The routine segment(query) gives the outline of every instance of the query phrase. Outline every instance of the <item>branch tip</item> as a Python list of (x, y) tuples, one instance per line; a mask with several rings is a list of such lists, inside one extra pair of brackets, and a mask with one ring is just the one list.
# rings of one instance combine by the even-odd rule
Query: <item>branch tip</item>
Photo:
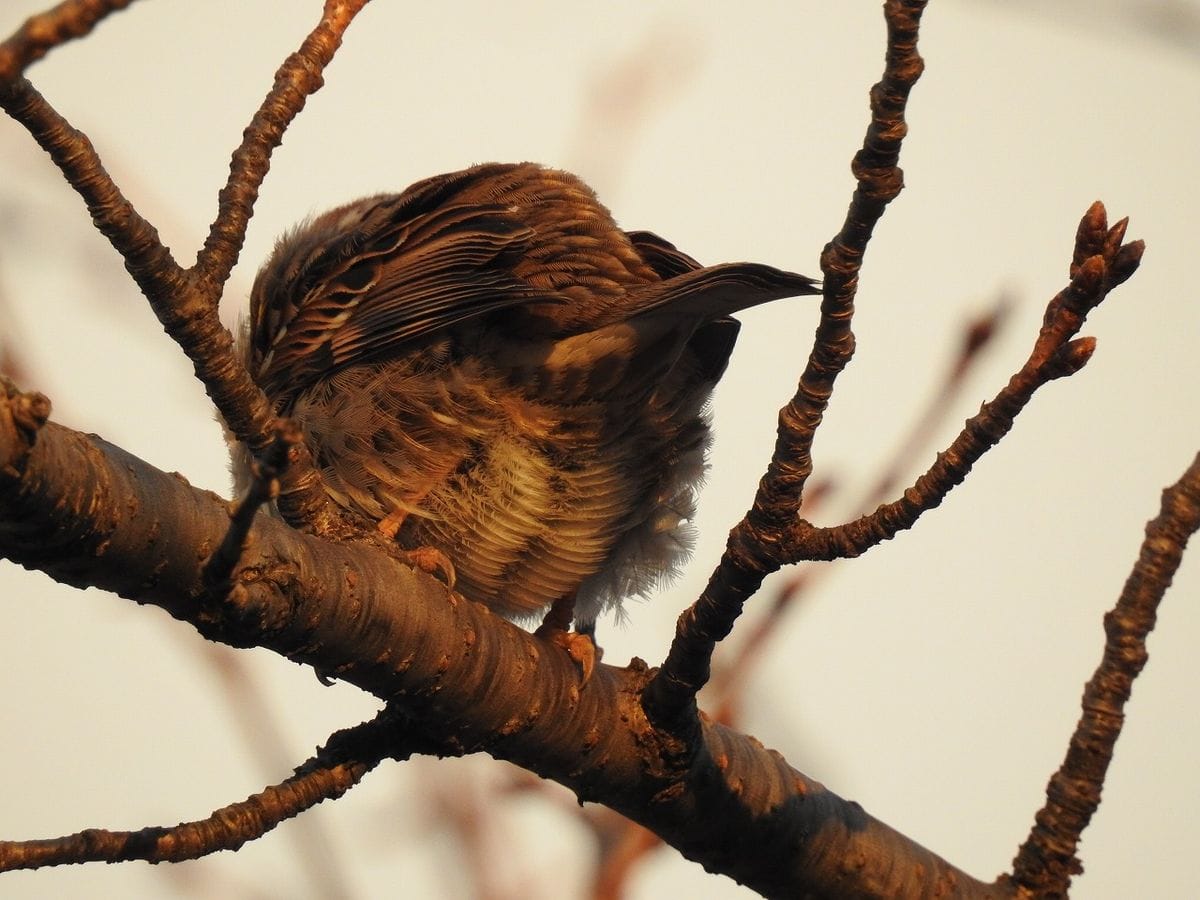
[(1148, 659), (1145, 641), (1155, 625), (1157, 611), (1179, 565), (1190, 536), (1200, 529), (1200, 454), (1178, 480), (1163, 492), (1159, 515), (1147, 525), (1139, 555), (1114, 607), (1105, 616), (1106, 645), (1101, 659), (1084, 691), (1080, 716), (1062, 764), (1049, 781), (1044, 807), (1036, 814), (1034, 826), (1014, 860), (1011, 879), (1026, 895), (1039, 897), (1066, 896), (1072, 877), (1083, 870), (1075, 852), (1082, 834), (1099, 805), (1103, 784), (1124, 720), (1124, 707), (1130, 696), (1133, 683)]
[(1073, 279), (1079, 267), (1089, 258), (1103, 251), (1108, 231), (1106, 207), (1098, 199), (1090, 206), (1081, 219), (1076, 233), (1074, 253), (1069, 273)]
[(1114, 286), (1121, 284), (1134, 274), (1140, 265), (1145, 249), (1145, 244), (1143, 240), (1138, 239), (1120, 247), (1116, 254), (1110, 269), (1110, 277)]
[(1122, 245), (1129, 223), (1129, 217), (1123, 217), (1109, 229), (1105, 240), (1104, 253), (1106, 256), (1110, 256), (1116, 252)]

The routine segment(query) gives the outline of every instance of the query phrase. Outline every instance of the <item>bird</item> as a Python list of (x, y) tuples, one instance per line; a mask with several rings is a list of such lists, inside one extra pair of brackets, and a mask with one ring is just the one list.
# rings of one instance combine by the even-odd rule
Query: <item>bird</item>
[[(730, 358), (740, 327), (731, 313), (776, 299), (820, 293), (817, 281), (759, 263), (704, 266), (652, 232), (622, 230), (590, 187), (570, 172), (528, 163), (485, 163), (420, 181), (401, 192), (373, 195), (319, 214), (283, 235), (256, 277), (238, 344), (242, 358), (277, 415), (299, 423), (329, 498), (342, 509), (371, 523), (403, 550), (449, 561), (454, 590), (512, 621), (542, 623), (535, 633), (566, 649), (587, 680), (597, 659), (591, 634), (597, 617), (672, 580), (692, 550), (695, 508), (711, 440), (708, 401)], [(235, 451), (233, 469), (238, 488), (250, 484), (250, 455)]]

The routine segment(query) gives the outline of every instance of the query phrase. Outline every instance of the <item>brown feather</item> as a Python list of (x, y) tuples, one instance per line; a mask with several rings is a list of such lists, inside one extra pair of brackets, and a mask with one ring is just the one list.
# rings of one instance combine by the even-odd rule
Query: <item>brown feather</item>
[(334, 501), (374, 521), (405, 514), (397, 538), (406, 548), (437, 547), (454, 561), (461, 593), (511, 617), (535, 616), (559, 598), (576, 595), (582, 621), (673, 576), (691, 546), (690, 525), (710, 437), (705, 406), (736, 342), (738, 326), (729, 314), (772, 299), (817, 292), (812, 280), (763, 265), (740, 263), (706, 268), (651, 232), (622, 232), (586, 184), (566, 173), (527, 163), (484, 165), (419, 182), (400, 194), (368, 198), (326, 213), (284, 237), (256, 280), (244, 349), (249, 366), (280, 412), (299, 420)]

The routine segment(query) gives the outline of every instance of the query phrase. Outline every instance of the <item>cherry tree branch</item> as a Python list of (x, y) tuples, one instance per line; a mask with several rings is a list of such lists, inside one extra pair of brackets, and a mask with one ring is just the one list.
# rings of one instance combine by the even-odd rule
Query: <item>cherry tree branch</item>
[(276, 72), (274, 85), (247, 127), (241, 144), (232, 155), (229, 177), (219, 196), (219, 211), (197, 260), (196, 271), (217, 290), (227, 279), (238, 258), (260, 186), (268, 171), (272, 152), (281, 144), (283, 134), (305, 105), (307, 98), (324, 86), (323, 73), (340, 46), (345, 31), (369, 0), (326, 0), (321, 21), (305, 39), (298, 51), (289, 56)]
[(1179, 481), (1163, 491), (1159, 515), (1147, 524), (1139, 555), (1114, 608), (1103, 617), (1106, 641), (1101, 661), (1083, 692), (1082, 712), (1063, 762), (1048, 784), (1046, 805), (1036, 814), (1036, 823), (1014, 861), (1012, 883), (1031, 897), (1066, 897), (1071, 877), (1083, 870), (1076, 853), (1080, 837), (1100, 803), (1102, 787), (1124, 720), (1124, 707), (1131, 695), (1133, 683), (1149, 658), (1145, 641), (1155, 625), (1158, 607), (1179, 566), (1189, 538), (1200, 528), (1200, 455), (1196, 456)]
[(851, 327), (859, 268), (874, 226), (904, 185), (898, 162), (901, 143), (907, 129), (904, 117), (908, 95), (924, 68), (915, 43), (925, 0), (887, 0), (883, 8), (888, 30), (885, 73), (871, 91), (871, 122), (852, 166), (857, 183), (844, 224), (822, 255), (824, 282), (821, 316), (810, 357), (792, 401), (780, 412), (776, 449), (748, 513), (732, 530), (724, 554), (699, 599), (680, 615), (671, 648), (645, 699), (648, 712), (655, 720), (684, 734), (695, 727), (695, 696), (709, 679), (714, 646), (729, 634), (747, 599), (757, 591), (764, 578), (784, 564), (777, 549), (796, 520), (802, 491), (812, 470), (811, 445), (838, 376), (854, 353), (854, 337)]
[(965, 479), (975, 463), (1010, 431), (1016, 417), (1041, 387), (1056, 379), (1075, 374), (1088, 362), (1096, 346), (1093, 338), (1075, 338), (1089, 313), (1138, 269), (1145, 245), (1141, 240), (1122, 244), (1128, 220), (1122, 219), (1109, 229), (1104, 205), (1096, 201), (1088, 210), (1079, 225), (1070, 273), (1073, 280), (1049, 302), (1042, 327), (1027, 361), (990, 403), (986, 402), (929, 470), (897, 499), (850, 523), (822, 529), (802, 520), (789, 529), (789, 538), (780, 552), (786, 560), (830, 560), (855, 556), (911, 527), (921, 514), (939, 505), (948, 493)]
[[(87, 204), (94, 223), (124, 259), (127, 268), (170, 337), (182, 348), (232, 433), (254, 453), (263, 452), (274, 440), (275, 418), (269, 402), (234, 351), (234, 339), (218, 318), (218, 303), (224, 283), (237, 260), (258, 189), (286, 127), (323, 82), (322, 73), (340, 45), (342, 34), (368, 0), (327, 0), (322, 18), (297, 51), (280, 66), (274, 85), (246, 131), (242, 145), (233, 153), (230, 178), (220, 193), (218, 214), (193, 269), (182, 269), (162, 243), (155, 228), (137, 212), (106, 171), (97, 151), (84, 133), (72, 127), (22, 75), (26, 67), (63, 41), (86, 34), (106, 15), (128, 3), (73, 0), (32, 19), (0, 46), (0, 107), (28, 129)], [(345, 535), (354, 531), (328, 499), (305, 446), (295, 445), (281, 491), (280, 510), (295, 525), (320, 533)]]
[[(570, 659), (479, 605), (449, 593), (441, 582), (364, 545), (323, 542), (262, 514), (254, 519), (232, 589), (212, 591), (205, 570), (229, 529), (231, 504), (152, 467), (102, 440), (46, 422), (46, 398), (21, 393), (9, 384), (0, 398), (0, 556), (39, 570), (66, 584), (96, 587), (159, 606), (212, 639), (235, 646), (261, 646), (369, 691), (406, 715), (419, 738), (444, 753), (485, 752), (570, 787), (580, 799), (602, 803), (646, 826), (687, 856), (769, 895), (829, 894), (838, 891), (888, 897), (921, 896), (929, 884), (954, 885), (948, 896), (1005, 896), (1002, 888), (982, 884), (797, 771), (753, 739), (701, 718), (692, 746), (652, 724), (639, 703), (652, 674), (639, 660), (624, 669), (599, 664), (583, 690)], [(849, 873), (841, 860), (858, 860)]]
[[(958, 352), (945, 373), (940, 387), (930, 396), (922, 413), (916, 417), (905, 436), (871, 482), (855, 498), (839, 500), (842, 507), (858, 510), (880, 503), (890, 495), (902, 476), (912, 468), (918, 452), (922, 450), (946, 415), (953, 409), (967, 382), (967, 375), (1008, 318), (1009, 301), (1002, 296), (990, 309), (964, 323)], [(772, 636), (778, 635), (782, 619), (798, 605), (798, 601), (811, 594), (815, 585), (834, 570), (828, 566), (804, 566), (797, 569), (772, 595), (767, 611), (741, 632), (732, 653), (726, 644), (724, 664), (715, 669), (709, 687), (717, 699), (713, 715), (719, 721), (733, 725), (744, 688), (755, 665), (765, 657), (765, 649)], [(800, 513), (809, 515), (828, 501), (827, 494), (835, 493), (835, 486), (827, 482), (808, 484)]]
[(0, 871), (99, 861), (111, 863), (124, 861), (175, 862), (199, 858), (221, 850), (234, 850), (270, 831), (278, 825), (325, 800), (336, 799), (348, 791), (385, 758), (407, 758), (394, 748), (404, 743), (398, 736), (396, 716), (386, 709), (373, 720), (336, 733), (322, 749), (285, 781), (216, 811), (204, 819), (167, 827), (149, 827), (134, 831), (111, 831), (94, 828), (54, 839), (21, 841), (0, 841)]
[(57, 46), (87, 36), (106, 16), (129, 6), (132, 0), (66, 0), (47, 12), (30, 17), (11, 37), (0, 44), (0, 83), (14, 80), (27, 68)]

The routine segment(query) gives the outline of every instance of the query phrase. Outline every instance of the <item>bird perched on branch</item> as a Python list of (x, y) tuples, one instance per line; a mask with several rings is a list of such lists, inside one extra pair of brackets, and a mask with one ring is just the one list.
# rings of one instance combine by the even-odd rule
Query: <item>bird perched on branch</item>
[[(368, 197), (318, 216), (283, 237), (256, 279), (242, 348), (250, 371), (279, 414), (299, 422), (331, 498), (413, 551), (431, 547), (451, 560), (460, 593), (516, 620), (546, 615), (540, 633), (567, 647), (588, 676), (591, 640), (567, 632), (573, 617), (578, 626), (673, 576), (691, 548), (690, 525), (710, 439), (706, 403), (730, 356), (740, 327), (730, 313), (778, 298), (818, 292), (811, 279), (762, 265), (742, 263), (705, 267), (650, 232), (623, 232), (588, 187), (572, 174), (527, 163), (487, 164), (417, 182), (402, 193)], [(235, 477), (245, 485), (248, 459), (235, 462)]]

